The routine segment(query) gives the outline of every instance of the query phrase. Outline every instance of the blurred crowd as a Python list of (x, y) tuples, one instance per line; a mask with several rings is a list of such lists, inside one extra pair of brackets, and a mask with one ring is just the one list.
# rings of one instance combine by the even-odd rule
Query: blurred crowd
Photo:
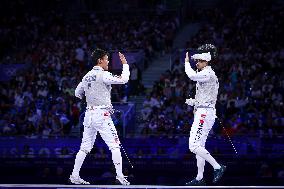
[[(129, 17), (124, 16), (100, 15), (93, 13), (88, 14), (81, 18), (79, 13), (74, 21), (66, 19), (63, 14), (50, 11), (35, 16), (30, 13), (16, 14), (12, 17), (8, 16), (1, 18), (0, 38), (1, 44), (8, 44), (9, 50), (6, 54), (2, 54), (1, 64), (26, 63), (30, 66), (27, 72), (21, 73), (8, 82), (1, 82), (0, 99), (0, 135), (6, 136), (15, 135), (25, 135), (29, 136), (38, 135), (45, 137), (54, 136), (67, 136), (77, 124), (84, 105), (73, 96), (75, 88), (82, 78), (93, 66), (90, 57), (92, 50), (98, 47), (114, 53), (120, 50), (125, 52), (139, 49), (144, 51), (147, 62), (158, 54), (169, 50), (172, 44), (173, 36), (179, 26), (179, 19), (172, 15), (144, 15)], [(129, 96), (143, 93), (144, 88), (141, 82), (141, 71), (135, 63), (131, 65), (131, 77), (128, 85), (114, 85), (112, 91), (112, 102), (126, 102)]]
[[(157, 55), (171, 52), (174, 36), (180, 25), (178, 16), (171, 14), (147, 14), (138, 16), (97, 14), (93, 12), (82, 15), (78, 14), (76, 19), (66, 19), (64, 15), (53, 11), (34, 14), (28, 12), (21, 11), (13, 16), (4, 15), (0, 19), (0, 39), (1, 47), (5, 47), (1, 53), (1, 64), (27, 63), (29, 67), (27, 72), (19, 74), (8, 82), (1, 82), (0, 99), (0, 135), (7, 136), (13, 135), (40, 136), (44, 137), (69, 135), (73, 127), (78, 124), (80, 115), (84, 106), (81, 102), (74, 98), (74, 90), (82, 77), (94, 65), (90, 60), (90, 54), (93, 48), (100, 47), (110, 52), (125, 51), (134, 51), (141, 48), (144, 52), (146, 66)], [(211, 43), (217, 46), (219, 55), (212, 65), (219, 79), (220, 85), (217, 106), (218, 117), (231, 134), (256, 134), (261, 137), (283, 134), (284, 119), (283, 112), (283, 62), (284, 58), (283, 39), (281, 31), (284, 22), (280, 19), (284, 13), (282, 6), (277, 6), (263, 1), (257, 5), (241, 1), (234, 1), (231, 6), (239, 8), (230, 10), (211, 9), (203, 12), (198, 10), (195, 16), (205, 18), (206, 22), (192, 39), (186, 43), (185, 49), (195, 48), (204, 43)], [(146, 135), (160, 135), (173, 136), (177, 134), (187, 134), (193, 121), (192, 107), (185, 105), (185, 99), (195, 96), (195, 83), (189, 80), (184, 71), (184, 63), (180, 58), (181, 54), (178, 54), (170, 70), (161, 75), (160, 80), (156, 81), (150, 93), (148, 92), (141, 111), (142, 133)], [(112, 88), (112, 102), (127, 102), (129, 95), (145, 95), (145, 89), (141, 82), (141, 69), (134, 62), (131, 66), (130, 82), (126, 85), (117, 85)], [(212, 132), (222, 132), (220, 127), (214, 127)]]
[[(219, 56), (217, 60), (213, 62), (212, 66), (218, 76), (220, 85), (217, 106), (217, 113), (219, 118), (227, 129), (230, 134), (237, 134), (256, 135), (260, 137), (270, 137), (283, 134), (284, 130), (284, 111), (283, 104), (284, 84), (283, 63), (284, 59), (283, 38), (280, 27), (283, 28), (283, 19), (284, 9), (280, 6), (274, 6), (270, 3), (257, 5), (253, 4), (249, 5), (245, 3), (235, 6), (239, 8), (234, 11), (227, 11), (213, 10), (204, 12), (208, 21), (192, 39), (187, 44), (186, 49), (196, 48), (202, 44), (208, 43), (215, 44), (219, 51)], [(188, 134), (193, 120), (192, 108), (185, 104), (185, 98), (194, 98), (195, 90), (195, 83), (189, 80), (184, 71), (184, 62), (180, 60), (180, 55), (178, 55), (176, 60), (172, 66), (172, 69), (163, 74), (155, 84), (151, 92), (144, 102), (141, 117), (143, 128), (141, 132), (148, 135), (161, 135)], [(222, 127), (213, 127), (213, 132), (222, 132)], [(215, 125), (218, 125), (218, 120)]]

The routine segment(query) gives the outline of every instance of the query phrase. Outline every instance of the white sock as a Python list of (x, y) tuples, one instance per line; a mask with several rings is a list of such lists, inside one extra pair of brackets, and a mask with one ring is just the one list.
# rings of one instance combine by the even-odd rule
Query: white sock
[(75, 161), (74, 167), (73, 170), (72, 175), (77, 177), (78, 175), (79, 177), (79, 173), (84, 160), (87, 154), (84, 152), (80, 150), (79, 151), (76, 156)]
[(119, 148), (113, 148), (115, 149), (111, 150), (112, 154), (112, 159), (115, 166), (117, 176), (122, 177), (123, 177), (122, 168), (122, 158), (121, 153)]
[(196, 155), (197, 163), (198, 173), (196, 179), (196, 180), (200, 180), (203, 179), (204, 168), (205, 164), (205, 159), (204, 159), (198, 155)]
[(221, 167), (217, 162), (204, 147), (199, 147), (195, 149), (194, 152), (197, 155), (201, 157), (211, 164), (212, 165), (214, 169), (220, 169)]

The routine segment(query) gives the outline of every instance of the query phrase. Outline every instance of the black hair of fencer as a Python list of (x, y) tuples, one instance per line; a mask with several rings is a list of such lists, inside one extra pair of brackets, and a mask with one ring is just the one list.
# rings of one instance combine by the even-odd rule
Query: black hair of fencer
[(215, 46), (211, 44), (206, 44), (199, 46), (197, 49), (198, 53), (205, 53), (210, 52), (211, 58), (211, 59), (210, 63), (214, 62), (217, 58), (218, 55), (216, 46)]
[(98, 63), (98, 61), (97, 63), (98, 59), (102, 58), (106, 55), (109, 55), (108, 52), (102, 49), (97, 48), (97, 49), (94, 50), (91, 54), (91, 58), (95, 65), (99, 64)]

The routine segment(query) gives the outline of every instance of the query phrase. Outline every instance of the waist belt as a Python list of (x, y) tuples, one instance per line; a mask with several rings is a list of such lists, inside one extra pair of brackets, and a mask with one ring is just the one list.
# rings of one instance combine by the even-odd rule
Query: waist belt
[(209, 108), (216, 109), (214, 107), (206, 106), (198, 106), (195, 108)]
[(109, 110), (113, 109), (112, 106), (106, 106), (102, 105), (104, 106), (87, 106), (86, 109), (89, 110), (103, 109)]

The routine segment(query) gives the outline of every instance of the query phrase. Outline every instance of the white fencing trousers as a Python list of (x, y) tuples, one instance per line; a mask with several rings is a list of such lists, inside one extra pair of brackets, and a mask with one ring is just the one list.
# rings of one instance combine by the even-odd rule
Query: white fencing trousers
[(190, 151), (194, 153), (198, 156), (197, 159), (199, 173), (199, 177), (203, 176), (204, 167), (205, 163), (198, 157), (200, 157), (207, 161), (212, 165), (214, 169), (217, 169), (221, 167), (205, 148), (205, 145), (208, 135), (214, 124), (216, 116), (216, 110), (213, 108), (197, 108), (197, 109), (194, 115), (194, 121), (191, 128), (189, 140), (189, 147)]
[(99, 132), (102, 138), (110, 149), (112, 153), (112, 159), (116, 169), (117, 176), (123, 177), (122, 168), (122, 159), (120, 149), (120, 143), (115, 126), (114, 125), (109, 112), (105, 109), (98, 109), (91, 110), (86, 110), (83, 125), (84, 125), (84, 129), (82, 141), (80, 148), (80, 150), (76, 156), (75, 163), (72, 175), (79, 175), (79, 172), (82, 165), (83, 161), (78, 159), (86, 158), (83, 156), (79, 155), (82, 151), (86, 154), (90, 152), (93, 147), (94, 143), (96, 139), (97, 132)]

